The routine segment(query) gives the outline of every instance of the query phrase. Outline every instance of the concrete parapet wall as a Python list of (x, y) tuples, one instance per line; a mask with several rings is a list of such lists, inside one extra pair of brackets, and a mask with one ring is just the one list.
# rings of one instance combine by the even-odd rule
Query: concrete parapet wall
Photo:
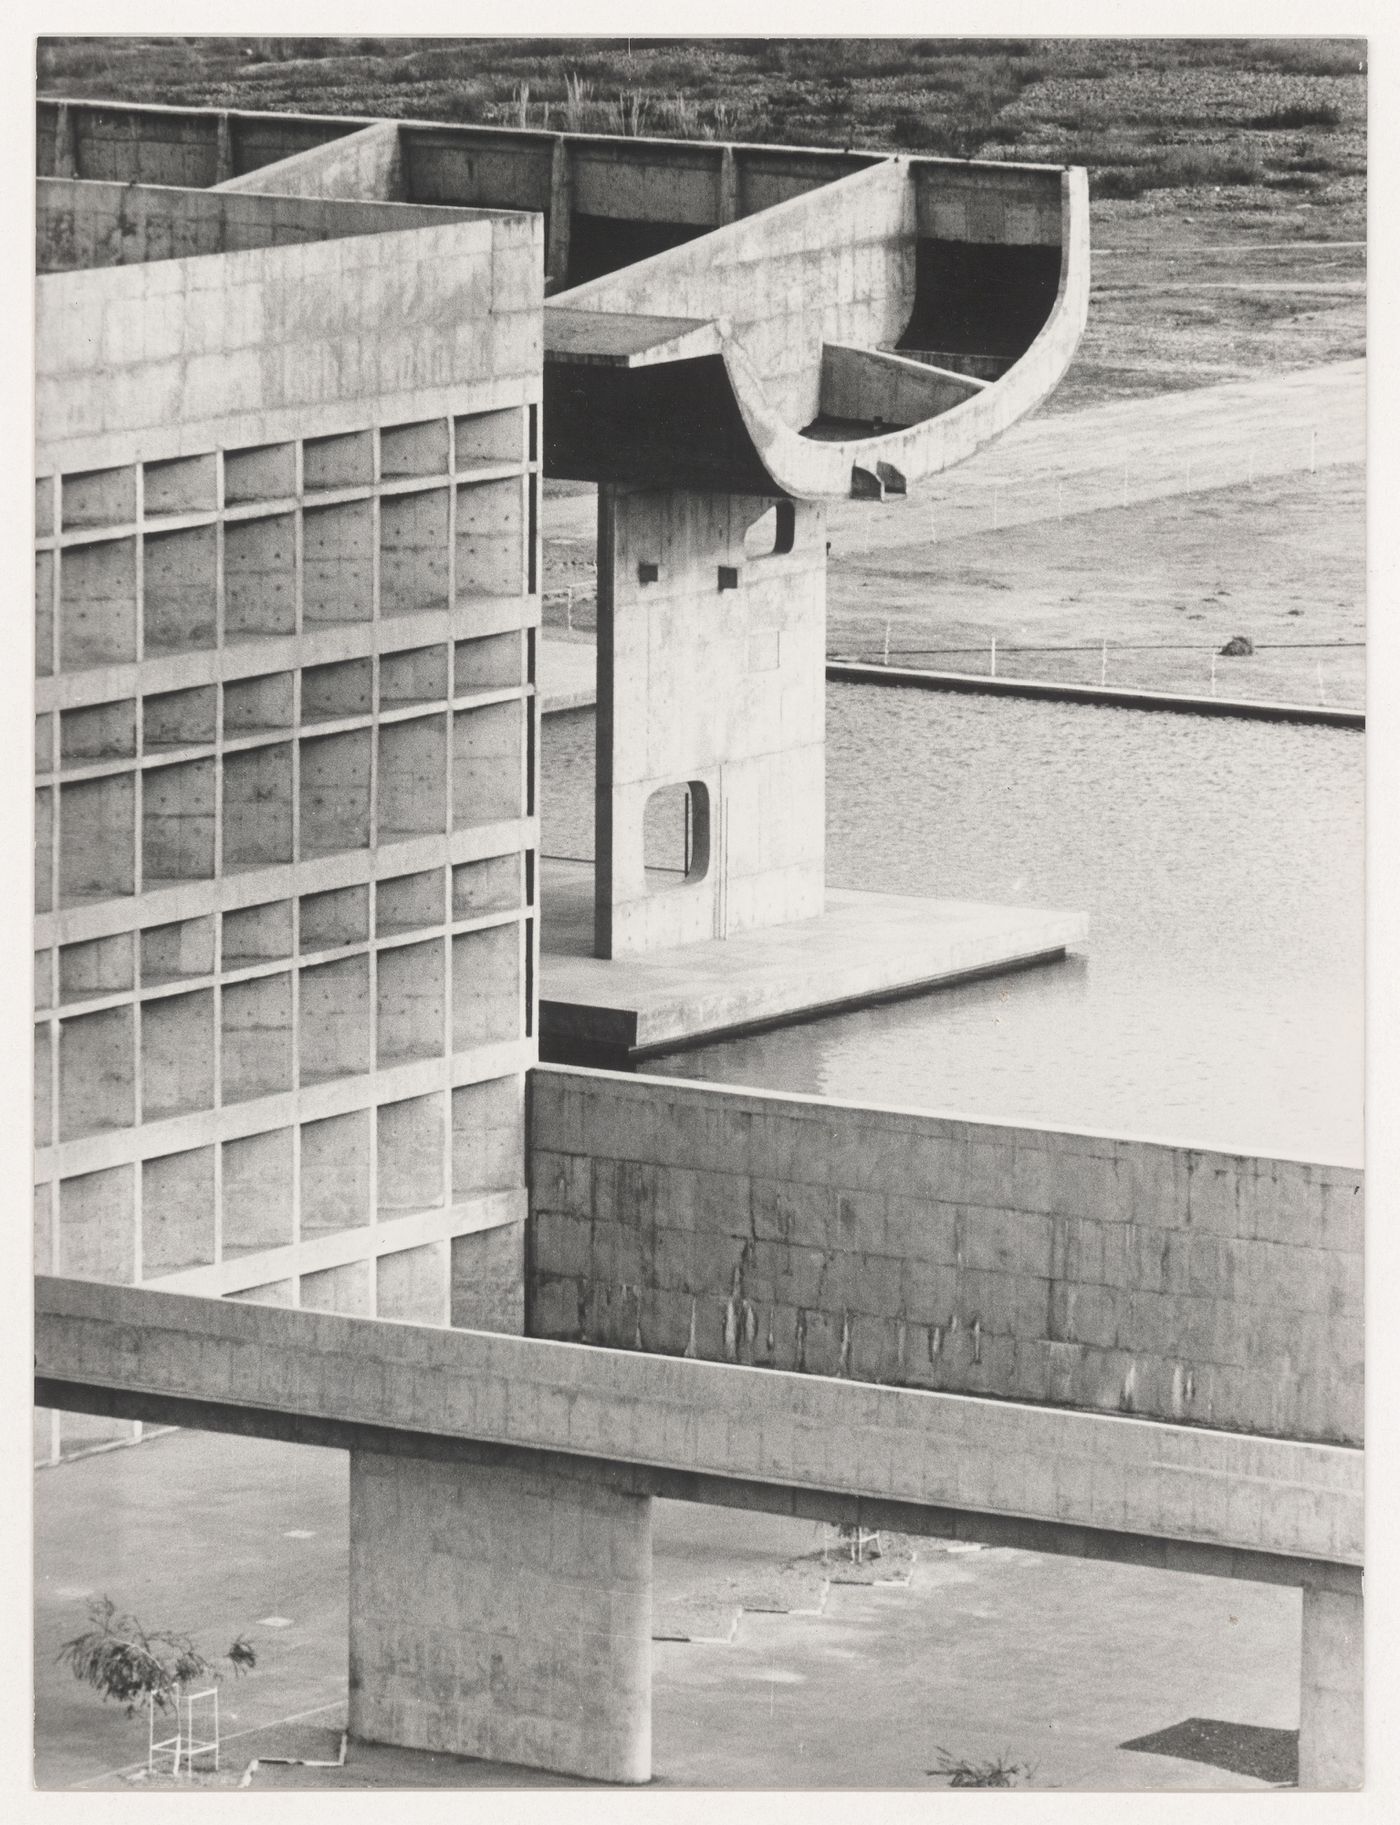
[(146, 457), (264, 443), (300, 432), (307, 412), (316, 412), (325, 431), (364, 424), (366, 398), (386, 420), (432, 416), (445, 391), (480, 382), (488, 404), (519, 403), (533, 394), (541, 357), (542, 229), (532, 217), (478, 217), (452, 225), (228, 254), (218, 261), (175, 259), (113, 270), (51, 274), (38, 280), (37, 415), (41, 433), (41, 466), (98, 468)]
[(532, 1265), (528, 1309), (532, 1335), (1163, 1418), (1267, 1434), (1356, 1443), (1362, 1434), (1362, 1176), (1359, 1170), (808, 1101), (794, 1097), (550, 1067), (531, 1072)]
[(407, 207), (397, 203), (327, 201), (315, 196), (259, 194), (251, 179), (240, 190), (194, 190), (41, 177), (36, 188), (36, 267), (40, 274), (95, 269), (340, 239), (350, 236), (460, 223), (464, 215), (453, 209)]
[(377, 199), (388, 202), (405, 201), (398, 127), (395, 121), (382, 121), (357, 132), (225, 180), (220, 189), (225, 193), (241, 191), (315, 198)]
[(671, 1472), (695, 1479), (688, 1499), (744, 1505), (764, 1488), (937, 1510), (937, 1529), (950, 1509), (1185, 1545), (1202, 1554), (1196, 1569), (1301, 1582), (1351, 1580), (1363, 1554), (1362, 1453), (1352, 1449), (840, 1380), (228, 1301), (40, 1277), (36, 1282), (36, 1372), (46, 1397), (82, 1408), (84, 1392), (110, 1390), (146, 1401), (146, 1412), (204, 1403), (202, 1423), (285, 1436), (289, 1419), (313, 1442), (337, 1442), (310, 1422), (368, 1429), (413, 1455), (430, 1455), (432, 1441), (474, 1441), (527, 1453), (559, 1454), (580, 1473), (610, 1480), (619, 1466), (633, 1494), (667, 1487)]

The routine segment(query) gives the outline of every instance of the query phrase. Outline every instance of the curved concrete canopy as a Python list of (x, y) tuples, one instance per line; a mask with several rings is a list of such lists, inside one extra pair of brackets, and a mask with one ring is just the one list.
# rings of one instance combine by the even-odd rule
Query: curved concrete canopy
[[(968, 457), (1052, 392), (1070, 363), (1085, 323), (1089, 288), (1089, 199), (1083, 170), (893, 158), (565, 292), (546, 303), (546, 462), (553, 473), (614, 482), (757, 489), (810, 499), (897, 492)], [(960, 346), (946, 352), (930, 340), (957, 320)]]

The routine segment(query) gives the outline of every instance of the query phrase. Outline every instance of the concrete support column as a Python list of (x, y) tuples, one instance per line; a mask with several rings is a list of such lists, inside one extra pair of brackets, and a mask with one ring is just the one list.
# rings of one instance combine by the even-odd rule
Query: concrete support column
[(1303, 1588), (1302, 1621), (1299, 1762), (1300, 1790), (1353, 1790), (1363, 1785), (1363, 1600), (1360, 1593)]
[(67, 101), (60, 101), (57, 105), (54, 164), (54, 175), (59, 178), (75, 178), (79, 175), (77, 165), (76, 127), (73, 110)]
[(553, 140), (548, 221), (548, 243), (546, 251), (546, 290), (551, 294), (566, 288), (568, 280), (572, 202), (572, 176), (567, 142), (561, 134)]
[(719, 226), (725, 226), (738, 219), (738, 175), (734, 146), (724, 145), (721, 154), (719, 204)]
[[(825, 908), (825, 517), (820, 504), (684, 490), (604, 488), (599, 489), (595, 956), (614, 959), (818, 916)], [(683, 865), (676, 840), (665, 863), (647, 857), (644, 839), (648, 804), (664, 791), (655, 813), (662, 828), (688, 793), (694, 838)]]
[(359, 1739), (491, 1759), (612, 1783), (639, 1784), (650, 1779), (651, 1581), (651, 1499), (620, 1494), (600, 1485), (539, 1472), (352, 1452), (350, 1515), (350, 1732)]
[(222, 111), (218, 117), (217, 124), (215, 185), (228, 182), (236, 175), (233, 156), (230, 114)]

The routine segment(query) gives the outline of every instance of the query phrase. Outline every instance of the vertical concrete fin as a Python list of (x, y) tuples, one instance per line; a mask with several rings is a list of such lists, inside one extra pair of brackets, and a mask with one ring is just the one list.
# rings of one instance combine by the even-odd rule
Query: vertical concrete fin
[(60, 101), (57, 108), (55, 138), (54, 173), (59, 178), (74, 178), (79, 175), (77, 161), (77, 140), (75, 120), (73, 109), (67, 101)]
[(721, 151), (718, 221), (720, 226), (728, 225), (738, 219), (738, 177), (736, 156), (734, 146), (726, 143)]
[(216, 158), (216, 184), (225, 184), (235, 176), (232, 141), (231, 116), (226, 110), (219, 114), (217, 123)]
[(552, 149), (546, 264), (546, 293), (551, 294), (567, 287), (570, 250), (570, 235), (572, 204), (572, 172), (568, 143), (564, 135), (554, 137)]

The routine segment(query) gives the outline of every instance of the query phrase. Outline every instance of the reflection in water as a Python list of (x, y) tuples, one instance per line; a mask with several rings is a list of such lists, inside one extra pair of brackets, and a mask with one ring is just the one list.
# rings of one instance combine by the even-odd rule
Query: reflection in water
[[(841, 686), (828, 696), (828, 872), (831, 885), (1088, 910), (1092, 929), (1082, 958), (650, 1061), (645, 1069), (883, 1103), (1307, 1158), (1361, 1160), (1364, 744), (1353, 734), (1319, 728)], [(543, 807), (546, 851), (592, 854), (592, 716), (588, 713), (545, 722)]]

